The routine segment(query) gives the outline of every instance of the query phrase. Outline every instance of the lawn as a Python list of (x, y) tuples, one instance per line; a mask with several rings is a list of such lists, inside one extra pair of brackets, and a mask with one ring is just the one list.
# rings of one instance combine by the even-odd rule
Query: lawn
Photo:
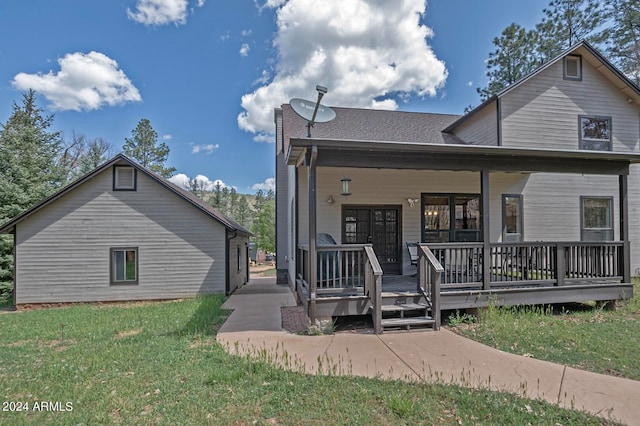
[(504, 351), (515, 353), (600, 373), (640, 380), (640, 281), (635, 280), (634, 297), (629, 301), (617, 303), (615, 310), (607, 310), (594, 304), (574, 305), (563, 307), (524, 307), (500, 308), (491, 306), (480, 311), (478, 318), (458, 314), (451, 317), (450, 322), (453, 330), (463, 335)]
[[(349, 377), (311, 376), (275, 368), (263, 361), (231, 356), (215, 341), (216, 330), (229, 314), (221, 309), (222, 297), (206, 297), (182, 301), (109, 305), (83, 305), (0, 314), (0, 393), (4, 411), (0, 412), (0, 424), (366, 424), (560, 424), (565, 425), (608, 424), (601, 419), (578, 412), (565, 410), (538, 400), (526, 400), (509, 394), (473, 390), (447, 385), (416, 384)], [(15, 412), (20, 407), (29, 411)]]

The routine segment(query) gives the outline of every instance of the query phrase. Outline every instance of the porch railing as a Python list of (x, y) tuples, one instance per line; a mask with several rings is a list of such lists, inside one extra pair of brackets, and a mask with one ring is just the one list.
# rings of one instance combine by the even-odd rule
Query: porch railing
[(317, 268), (314, 280), (311, 279), (309, 246), (303, 244), (298, 247), (296, 260), (298, 293), (310, 312), (313, 313), (317, 297), (344, 296), (366, 296), (371, 298), (372, 304), (381, 305), (373, 300), (381, 295), (382, 270), (375, 255), (371, 244), (351, 244), (347, 245), (339, 245), (317, 246)]
[(365, 272), (364, 289), (364, 294), (369, 297), (371, 305), (374, 330), (375, 333), (382, 333), (382, 278), (383, 272), (380, 266), (376, 255), (371, 245), (369, 245), (364, 247), (365, 255), (366, 257), (364, 267)]
[[(365, 248), (372, 245), (355, 244), (351, 245), (339, 245), (317, 246), (317, 254), (316, 289), (318, 294), (337, 293), (358, 293), (362, 294), (365, 281), (365, 263), (366, 257)], [(298, 279), (307, 286), (310, 282), (309, 251), (308, 246), (300, 245), (298, 249), (297, 262), (297, 269)]]
[[(489, 288), (498, 288), (528, 286), (559, 286), (580, 282), (618, 282), (622, 280), (623, 242), (524, 242), (520, 243), (490, 243), (489, 271), (490, 283)], [(428, 245), (435, 257), (444, 266), (441, 289), (483, 289), (484, 256), (482, 243), (440, 243)]]
[(439, 330), (441, 323), (440, 300), (440, 291), (442, 276), (445, 270), (434, 254), (427, 245), (418, 245), (417, 280), (417, 291), (423, 295), (430, 307), (431, 315), (434, 320), (434, 330)]

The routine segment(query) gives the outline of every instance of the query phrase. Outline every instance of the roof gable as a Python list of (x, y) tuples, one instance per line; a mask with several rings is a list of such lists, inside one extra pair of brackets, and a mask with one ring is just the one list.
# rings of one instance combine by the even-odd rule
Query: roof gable
[(555, 64), (562, 60), (569, 55), (580, 55), (593, 66), (596, 70), (600, 72), (618, 88), (621, 92), (625, 94), (636, 103), (640, 105), (640, 88), (612, 64), (601, 54), (587, 42), (583, 40), (567, 49), (553, 59), (548, 61), (529, 74), (505, 88), (496, 94), (487, 99), (481, 104), (443, 130), (445, 132), (452, 132), (461, 124), (469, 118), (485, 108), (488, 105), (503, 97)]
[(133, 167), (167, 189), (180, 197), (185, 201), (197, 208), (227, 228), (228, 230), (248, 235), (253, 235), (246, 228), (221, 213), (216, 209), (206, 203), (190, 192), (183, 189), (132, 160), (120, 153), (114, 157), (87, 174), (81, 177), (12, 219), (0, 227), (0, 233), (10, 233), (18, 223), (32, 214), (42, 209), (52, 202), (77, 188), (95, 176), (101, 173), (115, 165), (122, 164), (127, 164)]

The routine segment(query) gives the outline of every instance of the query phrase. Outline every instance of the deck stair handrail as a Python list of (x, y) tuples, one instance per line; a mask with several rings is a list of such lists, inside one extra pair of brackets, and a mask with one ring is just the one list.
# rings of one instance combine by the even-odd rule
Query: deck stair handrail
[(433, 330), (439, 330), (441, 323), (440, 300), (440, 287), (444, 268), (427, 245), (420, 244), (418, 248), (417, 283), (417, 291), (424, 296), (431, 310), (431, 315), (434, 321)]
[(382, 279), (383, 271), (380, 265), (372, 245), (367, 245), (364, 247), (365, 255), (365, 269), (364, 292), (369, 298), (371, 303), (374, 329), (375, 333), (382, 333)]

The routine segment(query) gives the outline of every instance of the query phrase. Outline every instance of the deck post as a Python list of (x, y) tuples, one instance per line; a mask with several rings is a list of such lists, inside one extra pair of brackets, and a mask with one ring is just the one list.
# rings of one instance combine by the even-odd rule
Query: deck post
[(620, 221), (620, 239), (623, 243), (622, 267), (623, 279), (623, 283), (631, 283), (631, 265), (629, 235), (629, 218), (628, 195), (628, 165), (627, 167), (626, 173), (620, 174), (619, 177), (619, 195), (620, 211), (619, 215)]
[(556, 286), (563, 286), (565, 278), (566, 272), (565, 244), (559, 243), (556, 246)]
[(483, 248), (482, 263), (483, 289), (486, 290), (490, 290), (491, 274), (491, 257), (490, 234), (490, 197), (489, 174), (488, 170), (481, 170), (481, 177), (482, 219)]
[(317, 287), (317, 218), (316, 208), (317, 206), (316, 187), (316, 161), (318, 152), (317, 145), (312, 147), (308, 164), (308, 175), (309, 209), (308, 215), (309, 235), (309, 310), (308, 314), (312, 325), (314, 326), (317, 318), (316, 309)]

